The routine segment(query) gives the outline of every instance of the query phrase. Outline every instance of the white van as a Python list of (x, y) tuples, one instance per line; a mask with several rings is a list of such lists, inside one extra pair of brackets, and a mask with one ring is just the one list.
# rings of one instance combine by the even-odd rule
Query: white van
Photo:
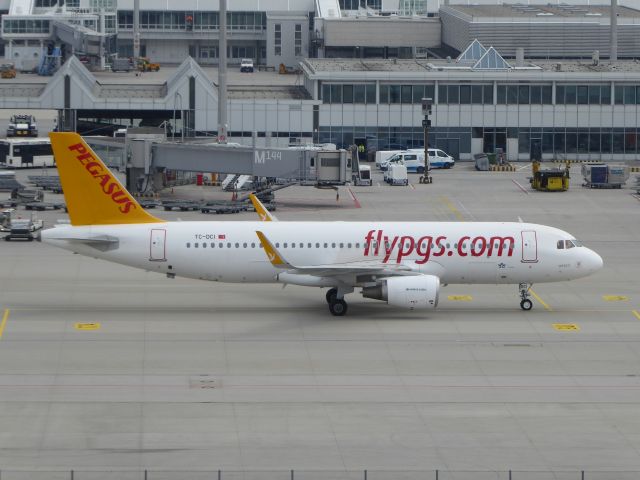
[(381, 164), (381, 170), (385, 171), (393, 164), (404, 164), (408, 172), (415, 173), (424, 173), (425, 169), (425, 162), (424, 151), (403, 151), (393, 156), (386, 162)]
[(455, 159), (442, 150), (433, 148), (429, 148), (428, 151), (430, 166), (432, 168), (445, 168), (447, 169), (453, 167), (455, 164)]
[(386, 162), (392, 157), (397, 154), (402, 152), (405, 150), (388, 150), (390, 151), (377, 150), (375, 157), (375, 164), (377, 168), (381, 168), (381, 165)]

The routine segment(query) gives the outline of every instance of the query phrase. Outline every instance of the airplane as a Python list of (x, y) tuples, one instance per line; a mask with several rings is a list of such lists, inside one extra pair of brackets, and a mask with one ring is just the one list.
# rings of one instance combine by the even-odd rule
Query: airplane
[(566, 281), (591, 275), (603, 267), (603, 259), (567, 232), (549, 226), (520, 222), (352, 222), (280, 221), (267, 211), (255, 196), (251, 197), (261, 221), (230, 222), (218, 221), (192, 221), (168, 222), (146, 212), (77, 133), (50, 133), (51, 143), (68, 209), (70, 224), (60, 225), (42, 232), (40, 240), (76, 253), (163, 274), (170, 278), (178, 276), (218, 282), (247, 283), (274, 283), (327, 288), (326, 297), (331, 315), (342, 316), (347, 312), (346, 295), (359, 288), (363, 297), (384, 301), (393, 306), (415, 310), (428, 310), (437, 308), (441, 286), (447, 284), (518, 284), (521, 308), (526, 311), (532, 308), (530, 289), (534, 283)]

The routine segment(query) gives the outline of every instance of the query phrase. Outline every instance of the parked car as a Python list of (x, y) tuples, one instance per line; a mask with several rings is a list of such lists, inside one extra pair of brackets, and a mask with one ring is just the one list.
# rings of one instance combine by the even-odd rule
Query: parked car
[(250, 73), (254, 71), (254, 67), (253, 60), (250, 58), (243, 58), (241, 59), (240, 70), (242, 72), (248, 72)]

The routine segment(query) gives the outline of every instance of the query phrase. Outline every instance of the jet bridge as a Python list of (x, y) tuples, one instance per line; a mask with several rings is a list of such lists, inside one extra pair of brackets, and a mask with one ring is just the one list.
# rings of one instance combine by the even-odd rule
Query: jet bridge
[[(352, 180), (352, 157), (346, 150), (321, 150), (301, 147), (297, 148), (262, 148), (230, 144), (204, 143), (183, 143), (164, 141), (164, 134), (149, 131), (128, 134), (123, 145), (121, 139), (87, 138), (86, 141), (102, 156), (102, 152), (108, 151), (109, 164), (127, 171), (127, 188), (136, 191), (139, 184), (148, 182), (137, 182), (142, 176), (158, 187), (161, 174), (165, 170), (249, 175), (257, 177), (277, 178), (306, 185), (321, 186), (332, 186), (343, 185)], [(113, 160), (120, 157), (120, 163)]]

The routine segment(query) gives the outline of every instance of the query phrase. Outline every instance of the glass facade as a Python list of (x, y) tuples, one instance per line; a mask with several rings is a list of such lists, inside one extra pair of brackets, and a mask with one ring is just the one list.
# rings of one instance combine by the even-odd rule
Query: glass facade
[[(173, 11), (159, 11), (141, 10), (140, 15), (140, 29), (145, 30), (193, 31), (214, 30), (219, 30), (219, 12)], [(266, 29), (266, 12), (227, 12), (227, 23), (229, 30), (262, 31)], [(118, 13), (118, 28), (122, 30), (133, 30), (133, 11), (121, 10)]]
[(348, 104), (352, 103), (363, 104), (376, 104), (376, 88), (375, 84), (334, 84), (324, 83), (322, 86), (322, 99), (323, 103), (327, 103)]
[(529, 85), (507, 84), (509, 85), (497, 84), (497, 104), (525, 105), (546, 104), (552, 104), (552, 85)]
[(3, 33), (8, 34), (50, 34), (50, 20), (32, 19), (17, 19), (3, 18)]

